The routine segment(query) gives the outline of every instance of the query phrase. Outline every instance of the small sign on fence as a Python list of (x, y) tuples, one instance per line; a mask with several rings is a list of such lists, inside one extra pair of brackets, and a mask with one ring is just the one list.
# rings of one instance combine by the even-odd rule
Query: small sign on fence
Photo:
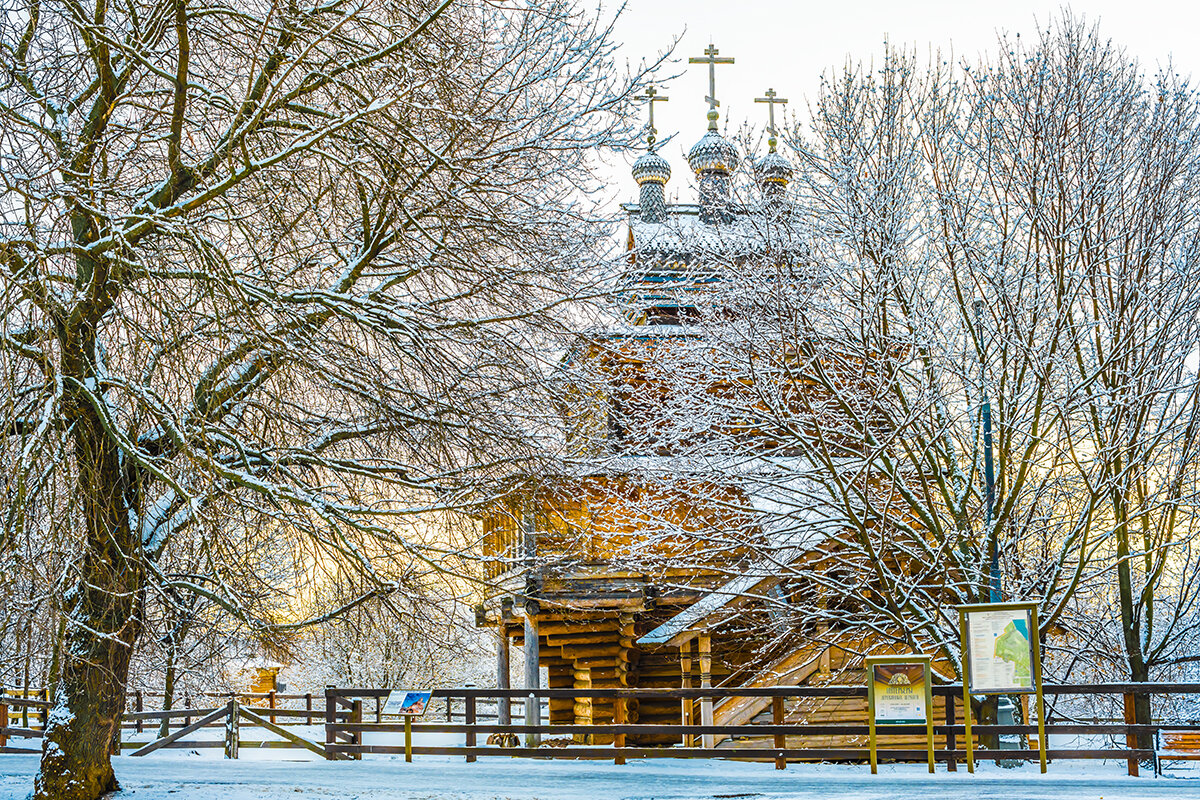
[(432, 692), (431, 690), (412, 690), (394, 689), (390, 693), (381, 711), (385, 715), (409, 716), (410, 717), (423, 715), (428, 707)]
[(395, 689), (390, 692), (381, 712), (384, 716), (388, 714), (402, 716), (404, 721), (405, 749), (405, 762), (412, 762), (412, 718), (422, 716), (428, 707), (432, 694), (432, 690), (409, 690)]

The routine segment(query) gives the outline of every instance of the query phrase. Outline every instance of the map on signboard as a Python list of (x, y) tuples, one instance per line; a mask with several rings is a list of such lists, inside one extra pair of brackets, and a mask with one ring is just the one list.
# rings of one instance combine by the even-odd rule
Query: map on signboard
[(432, 694), (431, 690), (403, 690), (397, 689), (391, 691), (386, 702), (381, 710), (383, 715), (412, 716), (421, 716), (426, 710)]
[(1033, 690), (1033, 652), (1030, 628), (1030, 613), (1028, 609), (999, 609), (995, 610), (974, 610), (967, 613), (967, 643), (971, 690), (977, 692), (1025, 692)]

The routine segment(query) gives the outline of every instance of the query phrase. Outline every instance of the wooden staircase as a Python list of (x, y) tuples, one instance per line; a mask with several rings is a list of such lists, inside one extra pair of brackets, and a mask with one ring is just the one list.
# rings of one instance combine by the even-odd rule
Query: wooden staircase
[[(790, 652), (758, 672), (752, 680), (741, 685), (758, 688), (782, 685), (799, 685), (823, 668), (828, 668), (828, 646), (816, 644), (809, 647)], [(714, 725), (746, 725), (771, 706), (771, 697), (728, 697), (717, 703), (714, 709)], [(728, 741), (728, 736), (718, 736), (718, 746), (724, 741)]]

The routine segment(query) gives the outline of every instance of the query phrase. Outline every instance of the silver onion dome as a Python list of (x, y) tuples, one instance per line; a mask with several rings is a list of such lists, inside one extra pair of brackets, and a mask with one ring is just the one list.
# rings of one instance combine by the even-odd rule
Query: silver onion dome
[(687, 157), (690, 167), (698, 174), (706, 172), (722, 172), (729, 174), (735, 170), (740, 160), (737, 149), (725, 139), (717, 131), (710, 129), (704, 135), (690, 150)]
[(671, 173), (670, 165), (666, 160), (651, 149), (636, 159), (632, 167), (632, 176), (639, 186), (649, 182), (664, 184), (669, 180)]
[(794, 170), (790, 162), (777, 152), (772, 151), (755, 162), (755, 172), (760, 182), (765, 183), (771, 183), (786, 184), (792, 177)]

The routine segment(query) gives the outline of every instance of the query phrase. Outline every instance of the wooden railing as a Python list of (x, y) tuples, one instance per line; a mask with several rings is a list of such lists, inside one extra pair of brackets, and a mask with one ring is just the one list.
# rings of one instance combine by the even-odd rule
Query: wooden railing
[[(783, 700), (805, 698), (866, 698), (865, 686), (786, 686), (782, 687), (685, 689), (442, 689), (432, 695), (448, 702), (461, 697), (465, 709), (464, 722), (417, 722), (411, 725), (413, 733), (465, 733), (464, 746), (413, 746), (413, 755), (459, 755), (472, 762), (481, 756), (535, 756), (539, 758), (610, 759), (623, 764), (627, 758), (724, 758), (773, 760), (780, 769), (789, 761), (866, 761), (867, 747), (787, 747), (787, 737), (841, 736), (867, 737), (868, 724), (818, 724), (786, 723)], [(1160, 730), (1200, 730), (1195, 722), (1157, 721), (1151, 724), (1135, 724), (1131, 715), (1134, 696), (1200, 694), (1200, 684), (1148, 684), (1044, 685), (1047, 697), (1074, 695), (1115, 696), (1124, 699), (1125, 719), (1119, 722), (1079, 723), (1047, 721), (1048, 736), (1107, 736), (1125, 745), (1047, 749), (1049, 760), (1110, 759), (1126, 761), (1128, 773), (1137, 776), (1139, 761), (1156, 762), (1156, 749), (1137, 745), (1139, 735), (1152, 742)], [(772, 697), (772, 721), (768, 724), (717, 725), (625, 723), (625, 711), (629, 700), (724, 698), (729, 697)], [(480, 722), (476, 714), (480, 700), (506, 698), (517, 700), (528, 698), (605, 698), (614, 700), (613, 724), (537, 724)], [(401, 745), (364, 744), (363, 734), (404, 732), (402, 722), (339, 721), (327, 719), (325, 746), (328, 758), (360, 758), (365, 753), (397, 754), (406, 752)], [(932, 691), (945, 699), (944, 718), (934, 725), (934, 737), (944, 737), (945, 747), (935, 751), (935, 758), (953, 770), (966, 759), (965, 726), (960, 724), (962, 685), (943, 685)], [(627, 736), (671, 735), (702, 741), (702, 734), (770, 740), (771, 746), (730, 749), (695, 747), (626, 747)], [(495, 733), (531, 736), (602, 735), (614, 737), (613, 746), (576, 746), (561, 748), (480, 746), (479, 739)], [(326, 707), (359, 708), (389, 694), (387, 689), (336, 689), (326, 689)], [(1037, 735), (1037, 724), (994, 725), (974, 724), (971, 729), (976, 737), (1019, 735), (1025, 743)], [(976, 760), (1039, 760), (1039, 751), (1026, 747), (1015, 749), (975, 749)], [(922, 761), (928, 757), (924, 748), (900, 749), (879, 748), (879, 760)], [(924, 736), (925, 726), (888, 726), (887, 734)]]
[[(324, 757), (326, 753), (321, 745), (285, 728), (285, 724), (271, 719), (270, 714), (298, 717), (307, 716), (327, 722), (362, 722), (361, 715), (354, 717), (347, 714), (327, 714), (323, 708), (318, 715), (308, 710), (276, 709), (272, 711), (256, 706), (247, 706), (230, 697), (224, 704), (216, 707), (169, 710), (128, 712), (123, 716), (122, 731), (142, 731), (144, 727), (159, 728), (160, 736), (150, 741), (117, 741), (113, 749), (132, 750), (132, 756), (141, 756), (166, 748), (184, 748), (188, 749), (223, 748), (227, 758), (237, 758), (240, 747), (303, 748)], [(41, 749), (9, 746), (9, 737), (34, 741), (45, 737), (44, 712), (43, 725), (35, 728), (15, 726), (8, 722), (0, 727), (0, 753), (39, 753)], [(48, 710), (49, 702), (0, 695), (0, 721), (11, 720), (10, 709), (29, 704), (43, 712)], [(279, 736), (280, 740), (246, 740), (242, 738), (242, 729), (254, 727), (262, 728)], [(204, 735), (204, 731), (216, 728), (222, 731), (221, 739), (184, 739), (193, 734)]]
[[(781, 769), (790, 761), (866, 761), (867, 747), (788, 747), (788, 739), (824, 736), (867, 737), (867, 724), (808, 724), (785, 721), (785, 700), (794, 699), (864, 698), (867, 690), (860, 686), (785, 686), (693, 689), (493, 689), (469, 687), (437, 690), (427, 715), (410, 726), (414, 733), (462, 733), (463, 746), (413, 746), (414, 755), (457, 755), (473, 762), (481, 756), (535, 756), (539, 758), (610, 759), (620, 764), (629, 758), (723, 758), (771, 760)], [(366, 733), (404, 733), (402, 719), (385, 720), (381, 709), (390, 689), (329, 688), (322, 694), (214, 695), (221, 700), (205, 707), (126, 712), (122, 727), (125, 732), (158, 726), (165, 734), (150, 742), (123, 742), (120, 746), (140, 756), (161, 748), (224, 748), (227, 757), (236, 758), (239, 747), (302, 747), (330, 759), (360, 759), (366, 753), (401, 754), (404, 746), (367, 743)], [(1200, 694), (1200, 683), (1150, 684), (1044, 685), (1047, 698), (1079, 695), (1120, 699), (1126, 714), (1122, 721), (1063, 722), (1047, 719), (1046, 730), (1049, 736), (1104, 736), (1116, 743), (1106, 746), (1048, 749), (1048, 759), (1110, 759), (1126, 761), (1129, 774), (1137, 775), (1139, 762), (1158, 762), (1155, 748), (1137, 742), (1154, 742), (1161, 731), (1200, 731), (1198, 721), (1159, 719), (1150, 724), (1133, 723), (1134, 698)], [(630, 700), (717, 700), (724, 698), (771, 697), (770, 723), (727, 725), (626, 723)], [(525, 702), (543, 702), (552, 698), (613, 699), (614, 722), (598, 724), (527, 724), (519, 712)], [(37, 749), (9, 746), (9, 738), (41, 739), (49, 702), (38, 699), (0, 695), (0, 753), (37, 753)], [(952, 770), (966, 759), (960, 685), (944, 685), (932, 690), (944, 699), (944, 717), (935, 721), (934, 734), (945, 742), (934, 754)], [(703, 742), (703, 734), (764, 740), (764, 745), (726, 749), (688, 745), (660, 747), (627, 746), (628, 737), (642, 735), (681, 737), (686, 743)], [(536, 746), (539, 736), (612, 736), (613, 744), (548, 748)], [(1037, 725), (975, 725), (971, 726), (975, 736), (1018, 735), (1027, 743), (1036, 733)], [(1041, 757), (1036, 749), (975, 749), (976, 760), (1032, 760)], [(883, 746), (877, 751), (880, 760), (923, 761), (927, 756), (924, 747), (901, 748)], [(324, 742), (309, 741), (284, 726), (324, 724)], [(481, 744), (493, 733), (526, 736), (523, 746), (509, 747)], [(243, 727), (260, 727), (281, 737), (280, 741), (242, 741)], [(887, 733), (903, 736), (924, 735), (924, 726), (889, 726)], [(509, 698), (513, 714), (509, 722), (501, 722), (496, 712), (499, 698)], [(224, 730), (220, 739), (194, 741), (183, 737), (216, 728)], [(22, 719), (18, 709), (41, 726), (12, 724)], [(240, 701), (269, 701), (266, 707)], [(285, 709), (286, 701), (303, 707)]]

